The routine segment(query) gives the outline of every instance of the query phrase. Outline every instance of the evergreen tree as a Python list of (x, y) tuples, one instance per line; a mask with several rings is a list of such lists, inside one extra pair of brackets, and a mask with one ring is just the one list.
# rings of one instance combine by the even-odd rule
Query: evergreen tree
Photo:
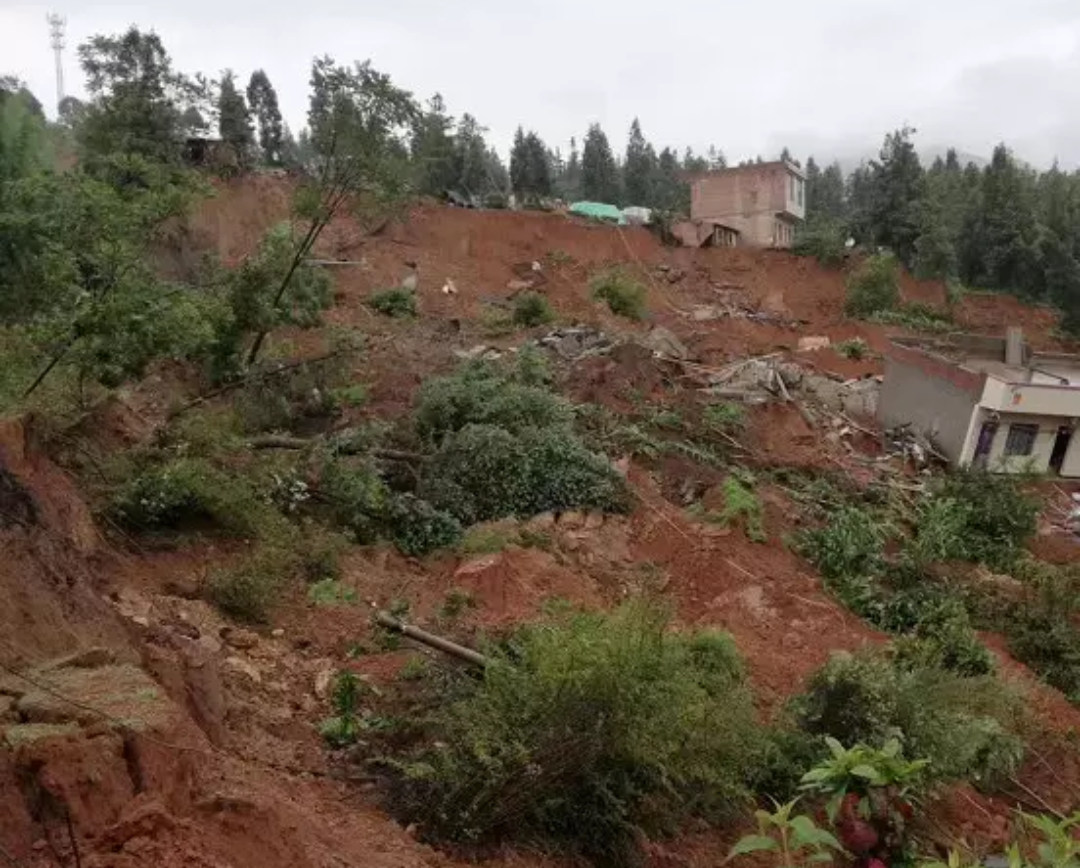
[(554, 180), (557, 193), (560, 197), (569, 202), (575, 201), (581, 198), (581, 158), (577, 145), (576, 138), (571, 138), (569, 157), (562, 172), (557, 174)]
[(834, 163), (822, 170), (812, 156), (807, 161), (806, 170), (807, 174), (806, 189), (806, 218), (808, 222), (824, 220), (837, 221), (846, 218), (845, 185), (842, 171), (838, 163)]
[(218, 110), (219, 133), (222, 140), (234, 148), (239, 162), (241, 166), (247, 165), (254, 142), (254, 135), (249, 111), (243, 96), (236, 88), (235, 77), (231, 70), (226, 70), (222, 77), (219, 87)]
[(645, 140), (638, 120), (636, 117), (631, 126), (623, 170), (625, 197), (628, 204), (655, 208), (657, 186), (659, 171), (658, 158), (651, 144)]
[[(708, 169), (713, 170), (720, 170), (727, 167), (727, 160), (722, 150), (718, 149), (715, 145), (710, 145), (707, 152)], [(759, 156), (758, 162), (762, 162)]]
[(683, 181), (678, 156), (672, 148), (666, 147), (660, 153), (657, 163), (657, 178), (653, 206), (663, 211), (689, 213), (689, 185)]
[(582, 158), (582, 196), (588, 200), (616, 204), (621, 201), (619, 171), (606, 136), (598, 124), (592, 124), (587, 133), (584, 144)]
[(712, 167), (708, 158), (703, 156), (697, 156), (690, 147), (687, 147), (684, 152), (682, 167), (685, 172), (691, 174), (708, 172)]
[(553, 189), (551, 169), (548, 150), (537, 134), (533, 130), (525, 133), (520, 126), (516, 132), (511, 152), (510, 175), (512, 189), (523, 203), (537, 203), (540, 199), (551, 195)]
[(425, 195), (440, 196), (453, 187), (455, 181), (453, 119), (447, 115), (444, 102), (440, 94), (435, 94), (429, 101), (427, 110), (417, 116), (410, 142), (410, 150), (416, 173), (417, 190)]
[(915, 129), (906, 127), (887, 135), (878, 160), (872, 164), (872, 196), (870, 206), (870, 221), (872, 234), (875, 242), (890, 248), (907, 267), (912, 265), (915, 249), (915, 242), (920, 233), (920, 201), (924, 194), (924, 173), (917, 153), (911, 139)]
[(276, 92), (265, 72), (260, 69), (252, 74), (247, 90), (248, 105), (257, 122), (259, 135), (259, 143), (263, 160), (268, 164), (274, 166), (281, 165), (283, 156), (284, 134), (283, 122)]

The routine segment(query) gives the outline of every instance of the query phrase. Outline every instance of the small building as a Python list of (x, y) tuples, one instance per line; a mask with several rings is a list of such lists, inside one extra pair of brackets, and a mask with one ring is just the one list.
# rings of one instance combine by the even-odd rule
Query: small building
[(1019, 329), (1011, 328), (1005, 338), (957, 335), (936, 341), (894, 339), (888, 352), (878, 411), (879, 420), (886, 428), (909, 424), (927, 437), (954, 465), (980, 467), (997, 472), (1051, 472), (1066, 477), (1080, 477), (1080, 437), (1075, 433), (1080, 422), (1080, 356), (1032, 351)]
[(691, 219), (698, 224), (722, 227), (726, 238), (737, 238), (739, 244), (762, 247), (790, 248), (794, 242), (796, 226), (805, 217), (806, 195), (806, 175), (798, 166), (786, 161), (774, 161), (712, 171), (697, 176), (691, 180)]

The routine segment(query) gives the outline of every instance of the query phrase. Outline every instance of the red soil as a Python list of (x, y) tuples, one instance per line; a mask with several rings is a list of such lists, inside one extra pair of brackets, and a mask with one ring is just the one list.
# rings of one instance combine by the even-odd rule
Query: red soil
[[(375, 683), (396, 677), (402, 654), (371, 654), (347, 662), (352, 647), (372, 644), (368, 607), (405, 599), (415, 620), (465, 640), (534, 616), (552, 596), (592, 607), (611, 606), (632, 593), (652, 593), (671, 600), (681, 624), (724, 627), (739, 643), (764, 715), (772, 714), (832, 652), (883, 641), (828, 596), (815, 573), (783, 544), (798, 514), (781, 490), (762, 485), (767, 543), (751, 543), (740, 528), (723, 529), (694, 519), (672, 501), (682, 481), (707, 486), (723, 478), (675, 463), (627, 469), (639, 504), (627, 519), (572, 514), (539, 517), (529, 525), (532, 548), (514, 544), (498, 554), (413, 561), (382, 549), (350, 551), (343, 580), (363, 605), (320, 608), (298, 592), (274, 616), (279, 635), (223, 632), (221, 618), (195, 596), (207, 568), (243, 554), (243, 547), (197, 544), (178, 552), (117, 553), (102, 543), (73, 483), (41, 454), (20, 425), (0, 427), (0, 465), (35, 502), (33, 515), (17, 526), (0, 525), (0, 664), (24, 668), (95, 644), (109, 647), (117, 661), (141, 665), (147, 685), (118, 699), (94, 693), (95, 676), (74, 675), (96, 708), (111, 701), (148, 703), (122, 712), (154, 721), (140, 736), (78, 717), (72, 709), (48, 712), (76, 728), (0, 754), (0, 845), (30, 865), (57, 865), (69, 860), (66, 826), (54, 807), (69, 803), (85, 866), (253, 866), (281, 868), (350, 864), (403, 868), (459, 864), (427, 848), (378, 810), (373, 793), (331, 776), (313, 726), (324, 715), (327, 674), (347, 664)], [(845, 320), (843, 274), (778, 251), (664, 249), (645, 230), (590, 227), (556, 215), (464, 211), (424, 205), (376, 238), (365, 238), (348, 219), (335, 221), (320, 253), (364, 264), (336, 268), (334, 322), (364, 331), (368, 344), (352, 375), (371, 388), (366, 413), (389, 419), (406, 414), (421, 380), (454, 364), (453, 350), (483, 343), (510, 346), (521, 338), (490, 338), (480, 318), (512, 294), (507, 284), (541, 262), (544, 292), (561, 318), (592, 323), (615, 335), (661, 324), (675, 333), (698, 362), (714, 366), (750, 354), (793, 353), (802, 335), (826, 335), (835, 342), (861, 336), (878, 353), (895, 330)], [(288, 183), (265, 177), (223, 183), (178, 240), (170, 267), (182, 268), (193, 251), (210, 244), (232, 263), (251, 251), (264, 229), (288, 215)], [(573, 396), (626, 411), (630, 388), (647, 397), (692, 401), (692, 385), (628, 347), (608, 357), (579, 361), (567, 378)], [(751, 412), (744, 440), (760, 464), (812, 467), (852, 466), (846, 450), (810, 428), (794, 408), (772, 405)], [(1053, 805), (1073, 806), (1080, 766), (1062, 735), (1080, 723), (1080, 713), (1052, 690), (1035, 686), (1033, 704), (1052, 735), (1038, 745), (1051, 770), (1033, 758), (1022, 780)], [(165, 405), (191, 389), (181, 373), (164, 371), (131, 392), (134, 417), (114, 406), (84, 433), (113, 449), (146, 437)], [(590, 298), (586, 285), (596, 271), (617, 263), (636, 271), (648, 287), (648, 321), (637, 326), (616, 318)], [(961, 305), (961, 323), (991, 332), (1019, 322), (1034, 340), (1048, 343), (1053, 317), (1008, 299), (972, 295)], [(949, 829), (984, 841), (999, 837), (1008, 804), (956, 793), (944, 818)], [(400, 282), (410, 260), (419, 263), (421, 319), (391, 324), (362, 305), (371, 292)], [(650, 865), (705, 866), (722, 861), (731, 833), (695, 833), (647, 850)], [(829, 348), (799, 355), (800, 361), (847, 378), (880, 372), (880, 360), (848, 361)], [(694, 306), (726, 302), (780, 317), (771, 325), (733, 316), (703, 322), (688, 315)], [(905, 278), (902, 291), (909, 300), (940, 304), (943, 287)], [(499, 866), (555, 865), (558, 861), (509, 852), (489, 860)], [(466, 591), (476, 607), (455, 618), (445, 614), (447, 595)], [(304, 352), (325, 346), (325, 334), (277, 335)], [(11, 723), (0, 678), (0, 730)], [(1006, 671), (1033, 680), (1002, 653)], [(456, 296), (439, 292), (447, 277), (459, 288)]]

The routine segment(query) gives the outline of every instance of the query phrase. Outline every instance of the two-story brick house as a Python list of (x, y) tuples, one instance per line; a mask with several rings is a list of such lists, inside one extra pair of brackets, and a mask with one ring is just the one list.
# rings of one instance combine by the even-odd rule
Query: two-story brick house
[(800, 168), (786, 161), (774, 161), (712, 171), (698, 176), (691, 183), (691, 220), (699, 225), (713, 227), (714, 236), (713, 243), (721, 246), (746, 245), (764, 247), (789, 248), (794, 241), (796, 225), (805, 217), (806, 199), (806, 175)]

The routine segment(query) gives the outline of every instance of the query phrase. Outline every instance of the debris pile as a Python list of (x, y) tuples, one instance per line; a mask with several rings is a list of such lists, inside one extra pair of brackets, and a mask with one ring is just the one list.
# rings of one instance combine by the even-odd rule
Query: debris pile
[(718, 302), (711, 304), (694, 304), (685, 315), (695, 322), (713, 321), (726, 318), (743, 319), (760, 324), (768, 324), (790, 329), (806, 325), (805, 321), (791, 318), (776, 312), (768, 312), (747, 303), (742, 293), (735, 291), (713, 289), (718, 296)]
[(933, 461), (948, 463), (948, 459), (942, 454), (924, 434), (908, 423), (884, 430), (883, 441), (887, 455), (901, 457), (906, 461), (910, 461), (915, 468), (920, 470), (928, 468)]
[(615, 343), (604, 332), (588, 326), (557, 327), (536, 340), (537, 345), (551, 350), (564, 359), (571, 359), (587, 356), (601, 355), (611, 350)]

